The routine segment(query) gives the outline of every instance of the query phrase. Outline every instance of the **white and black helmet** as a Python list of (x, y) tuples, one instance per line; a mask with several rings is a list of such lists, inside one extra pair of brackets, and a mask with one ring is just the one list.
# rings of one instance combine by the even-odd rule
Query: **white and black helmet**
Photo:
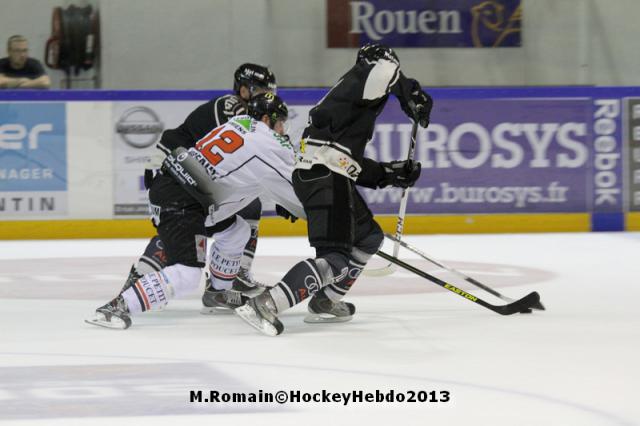
[(387, 46), (377, 43), (369, 43), (359, 48), (357, 56), (357, 62), (366, 61), (371, 62), (375, 62), (381, 59), (385, 59), (389, 61), (393, 62), (399, 65), (399, 60), (397, 55), (394, 50)]

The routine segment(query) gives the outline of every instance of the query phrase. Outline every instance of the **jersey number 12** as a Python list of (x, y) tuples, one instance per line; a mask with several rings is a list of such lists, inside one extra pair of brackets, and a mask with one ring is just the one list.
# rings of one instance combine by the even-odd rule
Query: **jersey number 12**
[(244, 141), (243, 137), (234, 131), (228, 129), (221, 133), (224, 127), (220, 127), (215, 129), (202, 139), (196, 143), (196, 149), (202, 153), (212, 165), (216, 165), (221, 162), (224, 158), (220, 153), (212, 151), (214, 147), (219, 148), (223, 153), (230, 154), (234, 152), (244, 145)]

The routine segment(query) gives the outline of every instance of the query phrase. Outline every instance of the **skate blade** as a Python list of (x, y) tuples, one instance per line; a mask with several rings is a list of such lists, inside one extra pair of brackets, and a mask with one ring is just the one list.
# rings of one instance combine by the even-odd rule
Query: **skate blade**
[(242, 295), (251, 298), (255, 297), (263, 293), (267, 288), (265, 287), (258, 287), (253, 289), (245, 291), (242, 292)]
[(341, 317), (328, 314), (316, 314), (310, 313), (305, 317), (303, 321), (310, 324), (333, 323), (338, 323), (347, 322), (353, 319), (353, 315), (347, 316), (343, 316)]
[(257, 330), (266, 335), (273, 337), (277, 336), (279, 334), (277, 330), (274, 325), (269, 322), (258, 317), (254, 309), (247, 305), (243, 305), (235, 309), (234, 312), (235, 313), (246, 322)]
[(105, 328), (114, 329), (118, 329), (123, 330), (129, 327), (124, 321), (118, 319), (117, 321), (107, 321), (103, 319), (95, 318), (85, 319), (85, 323)]
[(232, 290), (240, 292), (242, 295), (247, 297), (252, 298), (259, 295), (264, 292), (267, 288), (268, 287), (260, 286), (248, 286), (244, 285), (242, 286), (238, 286), (232, 287)]
[(233, 310), (229, 308), (219, 307), (202, 307), (200, 311), (201, 315), (228, 315), (233, 313)]

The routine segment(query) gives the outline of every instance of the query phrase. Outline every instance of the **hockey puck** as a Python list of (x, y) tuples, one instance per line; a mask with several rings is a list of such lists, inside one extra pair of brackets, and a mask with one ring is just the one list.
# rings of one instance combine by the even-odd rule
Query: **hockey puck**
[(522, 314), (527, 314), (532, 313), (532, 309), (530, 308), (526, 308), (520, 311), (518, 312)]

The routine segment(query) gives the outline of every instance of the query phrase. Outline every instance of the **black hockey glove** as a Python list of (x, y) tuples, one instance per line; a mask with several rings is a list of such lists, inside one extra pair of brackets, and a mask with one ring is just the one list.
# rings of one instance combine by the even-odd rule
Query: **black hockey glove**
[(298, 219), (299, 218), (291, 214), (287, 209), (277, 204), (275, 206), (275, 210), (277, 215), (282, 217), (291, 221), (291, 223), (295, 223)]
[(402, 161), (394, 161), (387, 163), (380, 163), (384, 170), (385, 176), (378, 182), (378, 186), (381, 188), (391, 185), (391, 186), (405, 188), (413, 186), (421, 174), (421, 163), (410, 160), (406, 160)]
[(429, 125), (430, 119), (430, 115), (433, 104), (433, 100), (427, 93), (423, 91), (418, 81), (414, 79), (410, 79), (411, 83), (410, 96), (406, 106), (403, 107), (403, 111), (410, 117), (417, 120), (421, 127), (425, 128)]

